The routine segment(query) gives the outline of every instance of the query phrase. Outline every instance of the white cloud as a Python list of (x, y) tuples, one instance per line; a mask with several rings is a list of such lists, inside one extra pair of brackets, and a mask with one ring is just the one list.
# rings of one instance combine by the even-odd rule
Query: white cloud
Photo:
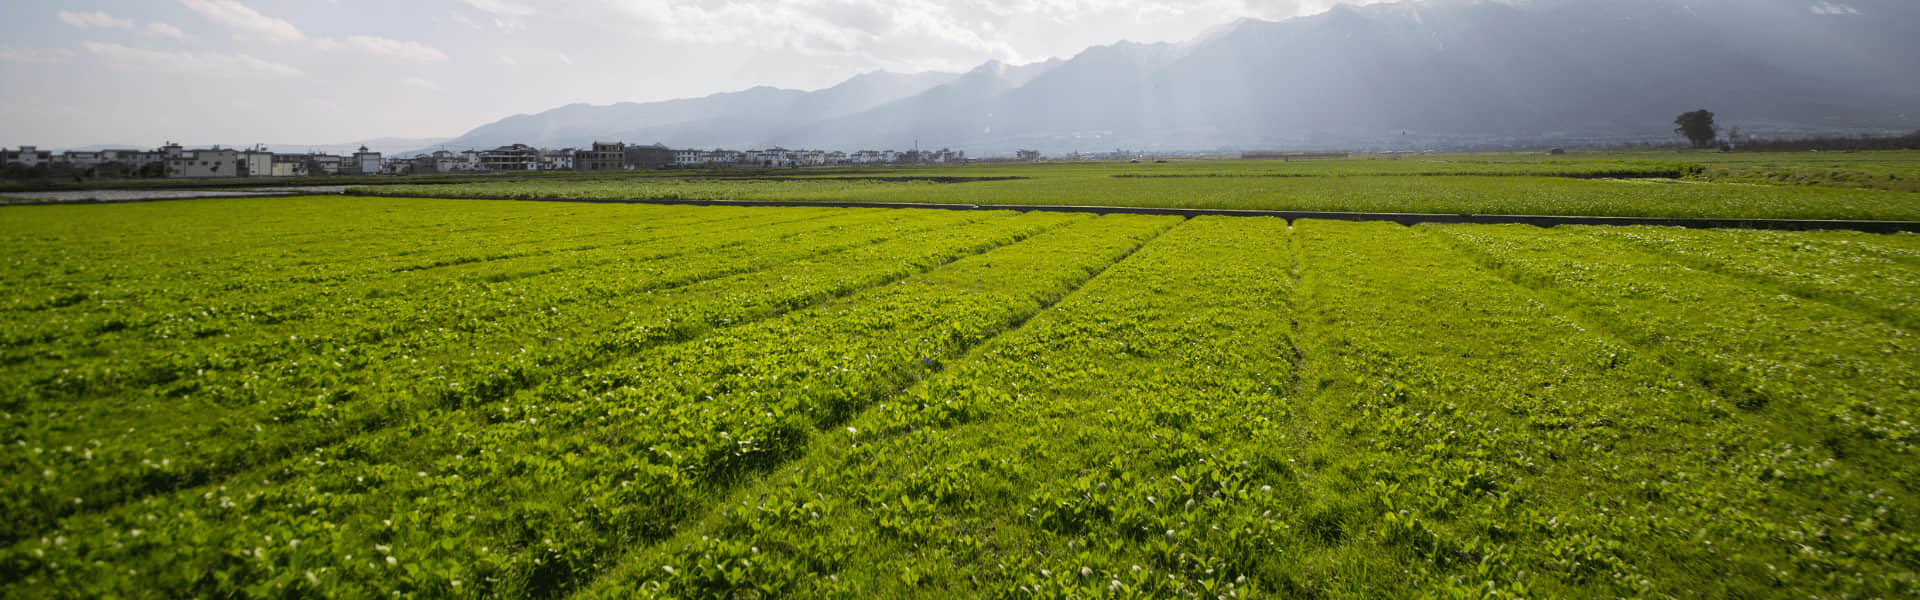
[(550, 20), (611, 29), (616, 34), (660, 39), (680, 44), (736, 48), (749, 52), (781, 52), (895, 69), (966, 68), (992, 58), (1016, 64), (1076, 52), (1087, 46), (1118, 41), (1181, 41), (1205, 28), (1245, 17), (1280, 19), (1322, 12), (1335, 6), (1371, 4), (1396, 0), (893, 0), (727, 0), (691, 2), (668, 0), (576, 0), (541, 4), (537, 12), (511, 0), (465, 0), (469, 6), (506, 24)]
[(67, 62), (73, 57), (73, 51), (57, 48), (42, 49), (26, 48), (0, 47), (0, 62), (35, 64), (55, 64)]
[(142, 35), (150, 39), (160, 40), (175, 39), (186, 39), (186, 34), (180, 29), (172, 25), (165, 23), (155, 22), (147, 25), (142, 31)]
[(115, 17), (103, 11), (77, 12), (63, 10), (57, 13), (58, 19), (72, 26), (84, 29), (89, 28), (110, 28), (127, 29), (133, 27), (133, 22), (128, 19)]
[[(528, 6), (509, 0), (464, 0), (468, 6), (490, 17), (495, 27), (503, 31), (512, 31), (518, 29), (522, 26), (523, 20), (536, 15), (538, 11)], [(467, 19), (455, 12), (458, 20), (471, 24), (471, 20)]]
[(307, 36), (292, 24), (284, 20), (264, 15), (234, 0), (178, 0), (181, 4), (209, 19), (236, 31), (236, 35), (259, 38), (281, 43), (303, 42)]
[(1840, 16), (1858, 16), (1862, 14), (1860, 10), (1848, 5), (1824, 0), (1808, 8), (1812, 13), (1817, 15)]
[(337, 113), (343, 113), (348, 110), (344, 105), (331, 101), (319, 98), (305, 98), (303, 103), (312, 108), (328, 112)]
[(449, 57), (440, 50), (417, 42), (396, 40), (371, 35), (351, 35), (341, 38), (309, 36), (288, 21), (264, 15), (234, 0), (178, 0), (184, 5), (210, 19), (235, 30), (237, 36), (264, 39), (280, 43), (301, 43), (318, 50), (330, 52), (351, 51), (424, 63), (445, 61)]
[(382, 37), (362, 35), (350, 35), (343, 39), (323, 38), (313, 38), (313, 43), (316, 48), (329, 51), (354, 51), (423, 63), (438, 62), (448, 60), (448, 56), (440, 50), (415, 42), (394, 40)]
[(81, 44), (91, 54), (121, 68), (136, 70), (195, 74), (236, 75), (253, 74), (277, 77), (298, 77), (304, 72), (291, 66), (237, 53), (193, 52), (183, 51), (175, 52), (154, 50), (101, 42), (86, 41)]
[(475, 9), (495, 16), (514, 17), (525, 17), (537, 14), (533, 8), (507, 0), (463, 0), (467, 4)]
[(958, 6), (933, 0), (907, 0), (886, 4), (869, 4), (838, 0), (804, 0), (796, 2), (757, 0), (711, 4), (671, 4), (657, 0), (634, 3), (606, 2), (590, 10), (606, 13), (610, 18), (647, 29), (648, 34), (681, 43), (730, 46), (793, 52), (817, 56), (877, 55), (892, 63), (935, 55), (968, 55), (967, 63), (983, 56), (1018, 62), (1022, 54), (1006, 40), (993, 35), (998, 26), (1011, 19), (1033, 16), (1001, 5), (1005, 0)]
[(432, 81), (420, 77), (410, 76), (401, 80), (402, 84), (407, 86), (429, 91), (444, 91), (443, 87)]

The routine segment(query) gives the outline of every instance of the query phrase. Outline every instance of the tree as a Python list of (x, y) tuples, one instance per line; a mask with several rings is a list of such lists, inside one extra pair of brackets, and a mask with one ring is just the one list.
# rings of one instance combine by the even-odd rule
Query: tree
[(1675, 120), (1676, 127), (1675, 132), (1688, 138), (1695, 148), (1704, 148), (1711, 147), (1717, 138), (1717, 128), (1714, 122), (1714, 114), (1704, 109), (1681, 114)]

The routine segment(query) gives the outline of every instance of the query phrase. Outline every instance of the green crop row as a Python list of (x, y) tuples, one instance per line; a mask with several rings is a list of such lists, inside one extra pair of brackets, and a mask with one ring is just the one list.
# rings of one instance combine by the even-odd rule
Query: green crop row
[(1823, 301), (1881, 318), (1910, 332), (1920, 331), (1920, 251), (1887, 242), (1916, 236), (1879, 236), (1850, 232), (1789, 233), (1785, 232), (1742, 232), (1661, 228), (1598, 228), (1583, 230), (1594, 237), (1626, 241), (1695, 268), (1755, 280), (1797, 296)]
[[(719, 253), (636, 270), (604, 282), (568, 280), (509, 290), (491, 303), (488, 296), (460, 297), (458, 308), (416, 299), (425, 313), (495, 307), (478, 329), (401, 320), (406, 330), (381, 337), (351, 332), (356, 321), (341, 320), (345, 335), (300, 339), (188, 357), (159, 356), (180, 377), (146, 383), (122, 396), (48, 404), (52, 411), (22, 414), (8, 425), (66, 451), (28, 454), (28, 448), (8, 449), (6, 472), (44, 476), (10, 478), (30, 485), (7, 494), (20, 515), (9, 527), (46, 526), (28, 515), (60, 515), (86, 508), (65, 501), (80, 497), (99, 503), (163, 491), (405, 418), (414, 411), (494, 399), (556, 372), (583, 367), (603, 358), (686, 337), (708, 328), (745, 322), (903, 276), (953, 258), (1012, 241), (1065, 219), (1061, 216), (1006, 217), (955, 213), (885, 228), (873, 222), (742, 255)], [(179, 401), (190, 398), (203, 407), (179, 415)], [(610, 309), (595, 303), (607, 297), (629, 298)]]
[(1733, 401), (1694, 384), (1657, 356), (1588, 329), (1429, 234), (1395, 226), (1302, 222), (1293, 234), (1258, 220), (1199, 220), (1177, 228), (1015, 333), (994, 340), (940, 375), (851, 421), (847, 435), (822, 440), (793, 466), (714, 505), (673, 538), (637, 551), (589, 592), (595, 597), (755, 597), (958, 594), (1003, 597), (1384, 596), (1414, 589), (1461, 597), (1767, 595), (1786, 589), (1901, 595), (1913, 591), (1913, 568), (1899, 566), (1913, 547), (1893, 523), (1914, 510), (1900, 477), (1821, 447), (1781, 441), (1792, 425), (1745, 418)]
[[(360, 198), (307, 198), (0, 209), (7, 344), (0, 349), (0, 597), (1402, 597), (1905, 597), (1920, 593), (1920, 472), (1913, 464), (1919, 236), (1578, 227), (1553, 229), (1005, 212), (642, 206)], [(879, 183), (943, 189), (1019, 182)], [(71, 290), (102, 290), (95, 300), (45, 302)]]
[(695, 527), (632, 556), (589, 594), (598, 597), (863, 596), (910, 597), (945, 590), (963, 595), (1069, 597), (1253, 594), (1276, 591), (1254, 577), (1293, 542), (1271, 512), (1286, 509), (1296, 472), (1271, 444), (1284, 437), (1293, 381), (1288, 346), (1292, 276), (1284, 220), (1198, 219), (1179, 226), (1013, 333), (995, 339), (934, 377), (871, 409), (813, 447), (795, 466), (708, 509)]
[[(6, 559), (24, 582), (80, 590), (93, 583), (125, 585), (86, 574), (99, 559), (160, 576), (155, 585), (181, 593), (269, 593), (280, 583), (331, 593), (399, 589), (431, 594), (456, 593), (458, 585), (512, 595), (564, 588), (623, 540), (672, 525), (675, 508), (765, 459), (794, 451), (812, 428), (856, 411), (867, 398), (884, 396), (918, 371), (1031, 313), (1170, 222), (1163, 218), (1107, 218), (961, 260), (934, 271), (837, 302), (626, 359), (489, 404), (429, 415), (236, 478), (248, 489), (191, 489), (68, 521), (42, 540), (22, 543)], [(148, 543), (112, 545), (155, 513), (179, 529), (147, 529)], [(301, 541), (283, 548), (260, 546), (262, 536)], [(315, 582), (304, 578), (305, 567), (324, 562)], [(189, 564), (196, 568), (161, 574), (167, 564)], [(361, 555), (365, 564), (335, 557)], [(265, 514), (247, 508), (276, 506)]]
[[(1582, 235), (1579, 229), (1545, 230), (1521, 227), (1440, 228), (1490, 265), (1517, 281), (1542, 288), (1620, 336), (1666, 356), (1694, 378), (1747, 409), (1779, 412), (1779, 417), (1807, 424), (1801, 432), (1826, 445), (1870, 457), (1909, 453), (1920, 440), (1920, 427), (1914, 424), (1920, 392), (1920, 341), (1912, 332), (1856, 311), (1747, 284), (1742, 280), (1692, 268), (1621, 244)], [(1914, 466), (1890, 460), (1888, 467), (1918, 477)]]

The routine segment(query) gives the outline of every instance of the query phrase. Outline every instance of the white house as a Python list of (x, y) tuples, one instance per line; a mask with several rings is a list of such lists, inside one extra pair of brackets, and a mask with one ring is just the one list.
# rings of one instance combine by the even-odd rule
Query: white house
[(277, 177), (285, 177), (304, 176), (308, 174), (309, 162), (312, 158), (308, 155), (296, 154), (274, 154), (269, 168), (268, 176)]
[(573, 170), (576, 150), (570, 148), (558, 150), (539, 150), (539, 168), (544, 171), (561, 170)]
[(241, 152), (241, 159), (244, 165), (243, 176), (260, 177), (273, 176), (274, 154), (261, 147)]
[(4, 159), (0, 161), (9, 164), (17, 164), (27, 167), (33, 167), (38, 165), (52, 162), (52, 155), (50, 151), (37, 150), (36, 146), (23, 146), (16, 151), (4, 151)]
[(361, 146), (353, 156), (350, 168), (353, 172), (363, 174), (378, 174), (383, 172), (383, 166), (380, 153), (369, 151), (366, 146)]
[(238, 177), (245, 174), (246, 166), (240, 155), (240, 151), (231, 148), (222, 149), (217, 146), (207, 149), (183, 150), (173, 145), (173, 155), (166, 159), (166, 176), (174, 178), (217, 178)]

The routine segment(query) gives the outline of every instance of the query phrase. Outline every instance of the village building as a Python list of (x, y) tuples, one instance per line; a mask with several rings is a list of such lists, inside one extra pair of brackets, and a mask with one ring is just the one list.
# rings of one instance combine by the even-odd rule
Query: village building
[(341, 173), (346, 163), (346, 158), (337, 155), (313, 154), (309, 156), (308, 172), (312, 175), (336, 175)]
[(274, 177), (296, 177), (309, 175), (310, 155), (296, 154), (273, 154), (269, 168), (268, 175)]
[(244, 176), (246, 167), (237, 149), (223, 149), (216, 146), (206, 149), (184, 150), (175, 145), (170, 156), (166, 161), (166, 176), (172, 178), (223, 178)]
[(629, 169), (659, 169), (668, 167), (677, 163), (676, 152), (663, 144), (656, 143), (651, 145), (626, 145), (624, 153), (624, 159), (625, 167)]
[(465, 157), (446, 150), (439, 150), (428, 154), (423, 154), (409, 159), (410, 167), (408, 171), (412, 174), (443, 174), (460, 172), (467, 170)]
[(574, 166), (574, 158), (576, 151), (572, 149), (564, 149), (552, 150), (542, 149), (538, 151), (539, 162), (538, 169), (542, 171), (573, 170)]
[(574, 169), (581, 171), (601, 171), (624, 170), (628, 168), (626, 161), (626, 145), (622, 143), (607, 143), (595, 141), (590, 149), (578, 151), (574, 158)]
[(365, 146), (361, 146), (352, 156), (352, 160), (342, 168), (349, 174), (381, 174), (384, 168), (380, 153), (371, 151)]
[(43, 164), (49, 164), (53, 162), (53, 156), (50, 151), (38, 150), (36, 146), (28, 146), (24, 145), (15, 150), (4, 151), (4, 160), (0, 160), (0, 164), (16, 164), (29, 168)]
[(540, 161), (540, 150), (524, 144), (514, 144), (509, 146), (502, 146), (482, 153), (480, 169), (486, 171), (538, 171)]
[(268, 151), (263, 146), (241, 152), (242, 170), (241, 176), (258, 177), (267, 177), (272, 176), (272, 169), (274, 154)]

